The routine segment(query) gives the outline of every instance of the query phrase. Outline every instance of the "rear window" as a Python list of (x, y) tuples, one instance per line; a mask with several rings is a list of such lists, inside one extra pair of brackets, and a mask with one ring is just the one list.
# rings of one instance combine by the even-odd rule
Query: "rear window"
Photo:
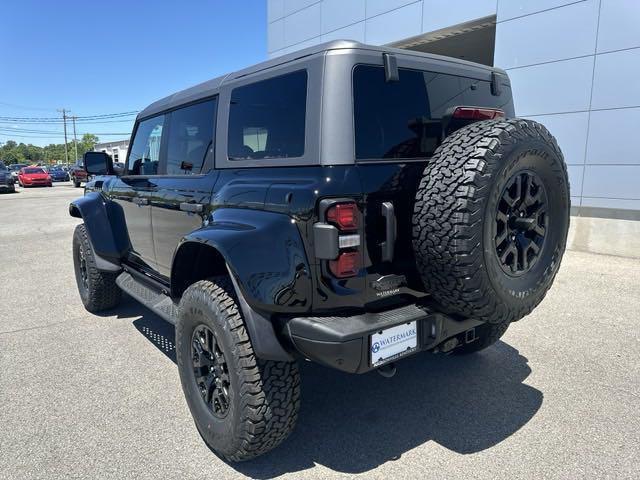
[(399, 81), (386, 83), (384, 69), (380, 66), (358, 65), (354, 70), (353, 79), (355, 142), (356, 159), (374, 159), (427, 158), (431, 156), (442, 140), (442, 117), (454, 107), (463, 105), (485, 107), (502, 108), (511, 102), (511, 92), (506, 88), (500, 97), (491, 95), (490, 82), (445, 74), (405, 69), (399, 69)]
[(300, 157), (304, 155), (305, 143), (305, 128), (307, 85), (307, 74), (305, 70), (295, 72), (236, 88), (232, 91), (229, 117), (228, 140), (228, 158), (232, 160), (266, 159)]

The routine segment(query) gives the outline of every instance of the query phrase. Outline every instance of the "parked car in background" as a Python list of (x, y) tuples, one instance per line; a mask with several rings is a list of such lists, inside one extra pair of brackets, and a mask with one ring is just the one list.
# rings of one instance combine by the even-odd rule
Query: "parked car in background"
[(41, 167), (25, 167), (20, 170), (18, 174), (18, 179), (20, 186), (24, 187), (39, 186), (45, 186), (52, 187), (52, 177)]
[(0, 162), (0, 192), (15, 192), (15, 183), (13, 178), (10, 172), (4, 163)]
[(11, 175), (14, 181), (14, 184), (18, 182), (18, 174), (21, 169), (26, 167), (29, 165), (23, 164), (13, 164), (8, 167), (8, 168)]
[(69, 181), (70, 177), (68, 173), (60, 166), (55, 165), (46, 169), (54, 182), (61, 181)]
[(69, 171), (69, 175), (71, 180), (76, 188), (80, 187), (82, 183), (87, 182), (87, 174), (84, 168), (84, 164), (82, 159), (78, 159), (76, 163), (70, 167)]

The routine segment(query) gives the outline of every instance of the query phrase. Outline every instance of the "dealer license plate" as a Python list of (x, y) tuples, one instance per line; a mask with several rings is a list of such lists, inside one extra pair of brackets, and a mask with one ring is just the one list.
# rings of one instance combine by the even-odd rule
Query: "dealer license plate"
[(411, 322), (380, 331), (371, 335), (370, 340), (371, 364), (375, 367), (412, 353), (417, 350), (417, 327), (416, 321)]

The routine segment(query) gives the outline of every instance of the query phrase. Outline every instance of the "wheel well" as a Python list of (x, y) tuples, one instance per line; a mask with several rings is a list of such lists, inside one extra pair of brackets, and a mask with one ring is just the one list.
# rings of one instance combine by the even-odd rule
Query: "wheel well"
[(193, 242), (191, 243), (186, 243), (180, 247), (174, 259), (171, 275), (171, 296), (178, 299), (190, 285), (200, 280), (219, 275), (226, 275), (228, 272), (225, 259), (218, 250), (210, 246)]

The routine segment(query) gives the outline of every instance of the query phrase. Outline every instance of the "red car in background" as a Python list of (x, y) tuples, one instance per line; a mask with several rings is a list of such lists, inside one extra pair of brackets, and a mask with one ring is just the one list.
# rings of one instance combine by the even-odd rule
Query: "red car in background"
[(87, 173), (84, 169), (83, 159), (79, 159), (70, 169), (69, 172), (70, 178), (73, 184), (76, 188), (80, 187), (82, 182), (86, 183), (88, 179)]
[(19, 185), (23, 187), (38, 186), (45, 186), (52, 187), (52, 179), (50, 175), (46, 173), (44, 169), (40, 167), (24, 167), (19, 171), (18, 175), (18, 179)]

